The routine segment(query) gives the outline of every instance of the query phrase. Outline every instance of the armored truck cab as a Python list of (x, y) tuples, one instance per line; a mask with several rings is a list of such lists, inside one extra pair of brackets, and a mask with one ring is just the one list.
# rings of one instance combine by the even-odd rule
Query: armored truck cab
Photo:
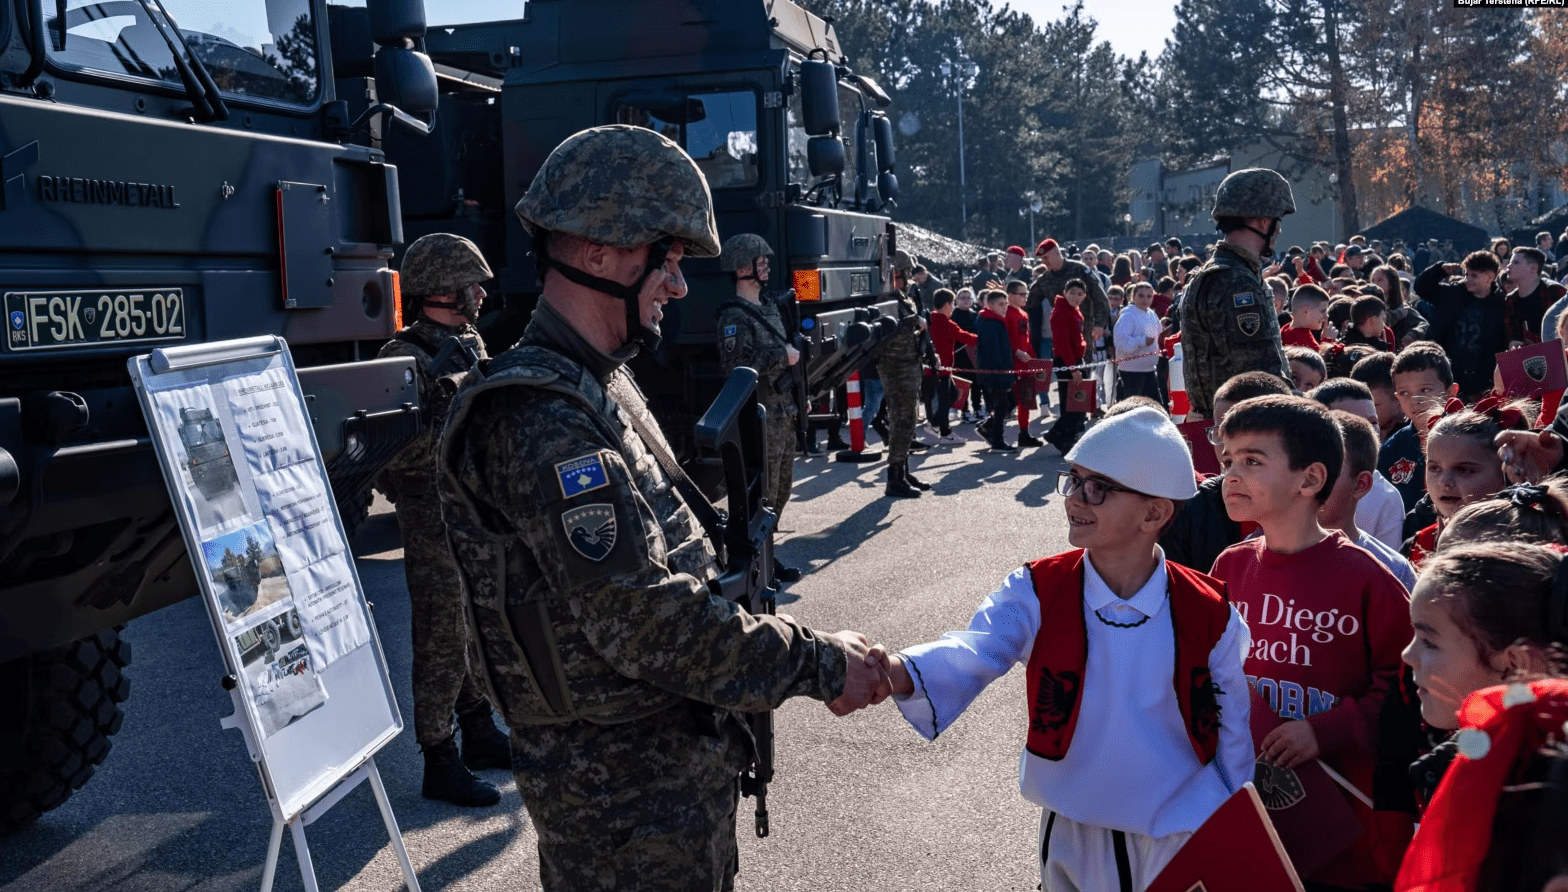
[[(58, 804), (93, 772), (119, 723), (128, 649), (115, 635), (122, 623), (196, 593), (196, 582), (126, 369), (127, 357), (165, 346), (275, 333), (289, 341), (339, 505), (350, 522), (365, 509), (370, 478), (417, 431), (417, 397), (408, 360), (375, 361), (375, 348), (398, 328), (398, 283), (388, 264), (401, 237), (396, 172), (380, 150), (350, 141), (367, 122), (349, 119), (345, 84), (361, 106), (370, 79), (340, 82), (333, 76), (326, 0), (103, 0), (17, 0), (0, 7), (0, 520), (0, 832)], [(422, 65), (431, 108), (436, 89), (426, 61), (408, 46), (424, 31), (419, 3), (369, 0), (379, 14), (380, 122), (403, 96), (418, 98)], [(212, 445), (193, 430), (192, 473), (211, 486)]]
[[(784, 301), (783, 315), (806, 340), (804, 399), (838, 387), (885, 329), (868, 323), (887, 288), (893, 228), (884, 212), (897, 185), (892, 176), (892, 130), (879, 109), (889, 101), (878, 86), (848, 69), (831, 24), (786, 0), (530, 0), (521, 20), (431, 27), (424, 43), (440, 74), (442, 93), (436, 133), (428, 141), (394, 131), (381, 144), (405, 173), (400, 183), (408, 239), (433, 231), (457, 231), (477, 241), (498, 270), (483, 326), (493, 352), (515, 340), (538, 294), (531, 240), (511, 211), (550, 151), (566, 137), (587, 127), (617, 123), (641, 125), (668, 135), (692, 154), (712, 188), (721, 239), (744, 231), (762, 235), (777, 252), (768, 289), (778, 297), (793, 287), (797, 300)], [(635, 362), (640, 384), (683, 458), (690, 456), (692, 424), (723, 384), (716, 349), (716, 309), (735, 293), (732, 279), (712, 260), (687, 260), (688, 297), (666, 306), (661, 349)]]

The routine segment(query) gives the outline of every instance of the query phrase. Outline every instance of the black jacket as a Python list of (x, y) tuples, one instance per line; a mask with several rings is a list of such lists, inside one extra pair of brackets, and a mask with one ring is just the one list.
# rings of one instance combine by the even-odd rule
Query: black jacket
[(1206, 573), (1210, 572), (1218, 555), (1228, 547), (1241, 541), (1243, 537), (1238, 523), (1230, 519), (1224, 505), (1221, 487), (1223, 477), (1218, 474), (1199, 483), (1197, 494), (1183, 504), (1159, 542), (1167, 560)]
[(1434, 264), (1422, 273), (1414, 284), (1414, 292), (1424, 302), (1417, 308), (1431, 323), (1431, 336), (1447, 353), (1462, 397), (1470, 399), (1490, 391), (1496, 355), (1507, 350), (1508, 342), (1503, 291), (1494, 283), (1492, 291), (1486, 298), (1477, 298), (1467, 291), (1462, 281), (1445, 281), (1446, 273), (1442, 264)]

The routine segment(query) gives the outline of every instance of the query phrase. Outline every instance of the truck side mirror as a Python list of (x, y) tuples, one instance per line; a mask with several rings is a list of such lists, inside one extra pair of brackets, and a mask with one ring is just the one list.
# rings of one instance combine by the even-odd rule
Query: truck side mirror
[(807, 140), (807, 156), (809, 169), (813, 177), (826, 177), (841, 174), (846, 169), (847, 163), (845, 147), (839, 139), (833, 136), (817, 136)]
[(899, 185), (896, 177), (891, 171), (884, 171), (879, 175), (877, 183), (878, 192), (884, 201), (897, 201), (899, 194)]
[(384, 46), (375, 54), (375, 82), (378, 101), (392, 105), (407, 113), (416, 115), (435, 111), (439, 102), (437, 79), (430, 58), (424, 54), (405, 48)]
[(873, 120), (873, 131), (876, 150), (878, 171), (885, 174), (893, 170), (896, 158), (893, 130), (891, 122), (885, 115), (878, 113)]
[(838, 133), (840, 126), (840, 112), (838, 99), (837, 76), (833, 65), (825, 61), (808, 59), (800, 62), (800, 81), (803, 124), (805, 131), (809, 136), (818, 137)]
[(413, 40), (424, 36), (427, 28), (425, 9), (422, 0), (367, 0), (372, 39), (380, 46), (403, 47), (405, 40)]

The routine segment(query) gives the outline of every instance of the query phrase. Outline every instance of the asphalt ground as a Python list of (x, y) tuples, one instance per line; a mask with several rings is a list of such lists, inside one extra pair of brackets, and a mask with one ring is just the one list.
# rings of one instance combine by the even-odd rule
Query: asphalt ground
[[(752, 800), (739, 806), (740, 890), (1034, 890), (1039, 812), (1017, 793), (1017, 767), (1027, 728), (1022, 672), (1014, 671), (981, 695), (960, 721), (933, 743), (921, 739), (890, 702), (839, 720), (817, 701), (796, 699), (777, 711), (777, 777), (769, 796), (772, 836), (761, 841), (752, 834)], [(218, 686), (223, 667), (201, 604), (192, 599), (132, 623), (125, 631), (135, 650), (126, 720), (103, 767), (63, 806), (0, 842), (0, 888), (10, 892), (221, 892), (259, 889), (271, 819), (261, 785), (237, 733), (220, 730), (217, 720), (231, 711), (229, 695)], [(779, 553), (808, 572), (782, 594), (779, 609), (820, 630), (855, 629), (896, 649), (965, 626), (979, 600), (1024, 561), (1066, 549), (1066, 526), (1054, 483), (1064, 464), (1053, 448), (993, 453), (964, 425), (954, 429), (967, 442), (916, 454), (911, 468), (935, 489), (918, 500), (883, 497), (884, 465), (838, 463), (826, 454), (797, 460), (794, 494), (782, 517)], [(420, 798), (421, 759), (408, 728), (376, 757), (421, 886), (426, 890), (539, 890), (535, 837), (509, 774), (484, 772), (504, 793), (499, 806), (466, 810)], [(306, 831), (321, 889), (399, 890), (403, 880), (368, 785), (362, 785)], [(355, 551), (405, 717), (411, 717), (409, 612), (397, 526), (381, 500), (355, 540)], [(303, 889), (287, 837), (275, 889)]]

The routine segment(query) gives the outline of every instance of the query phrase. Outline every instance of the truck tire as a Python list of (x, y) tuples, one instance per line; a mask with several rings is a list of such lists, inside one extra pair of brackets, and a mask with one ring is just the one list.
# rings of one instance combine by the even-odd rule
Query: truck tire
[(89, 779), (110, 750), (110, 737), (120, 729), (124, 716), (120, 706), (128, 696), (130, 684), (123, 671), (131, 661), (131, 644), (120, 639), (117, 628), (104, 630), (65, 646), (23, 657), (0, 665), (0, 834), (7, 834), (59, 806)]

